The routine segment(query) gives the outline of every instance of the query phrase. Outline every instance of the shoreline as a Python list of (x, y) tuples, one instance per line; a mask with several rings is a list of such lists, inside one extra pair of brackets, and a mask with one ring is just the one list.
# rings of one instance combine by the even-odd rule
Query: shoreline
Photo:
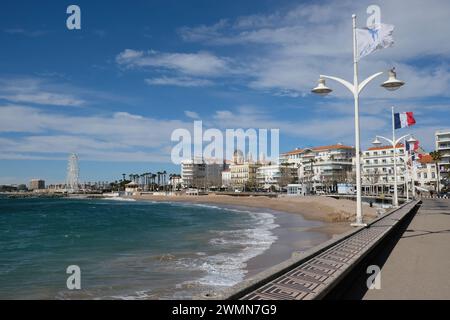
[[(229, 208), (259, 212), (258, 209), (263, 209), (263, 212), (272, 214), (278, 227), (271, 231), (277, 238), (264, 252), (246, 261), (245, 274), (244, 279), (247, 279), (265, 270), (291, 258), (293, 254), (310, 249), (318, 245), (352, 229), (349, 223), (356, 203), (350, 200), (319, 197), (282, 197), (278, 198), (260, 197), (237, 197), (221, 195), (195, 196), (181, 196), (142, 195), (130, 197), (138, 201), (171, 202), (180, 202), (194, 204), (218, 205)], [(371, 220), (376, 217), (376, 209), (364, 205), (364, 212), (367, 221)]]
[[(354, 201), (345, 199), (336, 199), (328, 197), (317, 196), (289, 197), (270, 197), (262, 196), (254, 197), (250, 196), (246, 197), (236, 197), (225, 195), (207, 195), (197, 196), (175, 195), (134, 195), (136, 196), (125, 197), (141, 201), (170, 202), (178, 202), (208, 204), (215, 204), (227, 206), (237, 206), (251, 208), (261, 208), (271, 210), (275, 212), (281, 212), (300, 215), (307, 220), (319, 221), (333, 224), (343, 222), (351, 222), (354, 216), (356, 204)], [(376, 209), (367, 205), (363, 205), (363, 209), (364, 221), (370, 221), (377, 217)]]

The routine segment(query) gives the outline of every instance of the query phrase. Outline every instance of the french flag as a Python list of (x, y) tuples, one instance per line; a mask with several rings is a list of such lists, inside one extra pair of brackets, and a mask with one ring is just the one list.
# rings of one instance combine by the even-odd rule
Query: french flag
[(413, 112), (404, 112), (402, 113), (395, 113), (394, 115), (394, 119), (395, 129), (398, 129), (411, 126), (415, 124), (416, 122), (413, 115)]

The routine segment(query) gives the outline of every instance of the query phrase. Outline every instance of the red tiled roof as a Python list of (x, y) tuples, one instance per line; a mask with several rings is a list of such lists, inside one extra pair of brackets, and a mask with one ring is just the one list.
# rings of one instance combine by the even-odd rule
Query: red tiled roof
[(428, 154), (423, 154), (420, 158), (419, 162), (422, 164), (432, 163), (434, 162), (432, 156)]
[[(381, 146), (368, 148), (368, 151), (375, 151), (380, 150), (393, 149), (392, 145), (388, 146)], [(396, 148), (401, 148), (405, 146), (401, 143), (400, 143), (396, 145)]]

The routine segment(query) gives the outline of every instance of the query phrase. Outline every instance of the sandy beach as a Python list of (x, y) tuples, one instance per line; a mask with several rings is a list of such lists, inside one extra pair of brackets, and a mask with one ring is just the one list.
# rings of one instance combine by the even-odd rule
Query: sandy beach
[[(241, 206), (253, 208), (263, 208), (272, 210), (276, 212), (281, 212), (297, 214), (308, 220), (314, 220), (327, 223), (316, 231), (325, 232), (330, 235), (339, 234), (349, 230), (349, 222), (354, 221), (356, 202), (345, 199), (336, 199), (329, 197), (318, 196), (290, 197), (285, 196), (281, 197), (251, 196), (238, 196), (218, 195), (212, 194), (210, 195), (195, 196), (177, 195), (170, 196), (158, 195), (145, 195), (133, 196), (134, 199), (139, 200), (181, 202), (227, 205), (234, 206)], [(366, 222), (374, 219), (377, 215), (375, 208), (363, 205), (363, 215)]]

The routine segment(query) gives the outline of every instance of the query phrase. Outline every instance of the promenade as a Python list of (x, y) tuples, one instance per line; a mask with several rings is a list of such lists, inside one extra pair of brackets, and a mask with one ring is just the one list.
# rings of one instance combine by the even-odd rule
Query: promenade
[(424, 199), (422, 205), (405, 230), (381, 267), (381, 290), (367, 290), (361, 299), (450, 299), (450, 199)]

